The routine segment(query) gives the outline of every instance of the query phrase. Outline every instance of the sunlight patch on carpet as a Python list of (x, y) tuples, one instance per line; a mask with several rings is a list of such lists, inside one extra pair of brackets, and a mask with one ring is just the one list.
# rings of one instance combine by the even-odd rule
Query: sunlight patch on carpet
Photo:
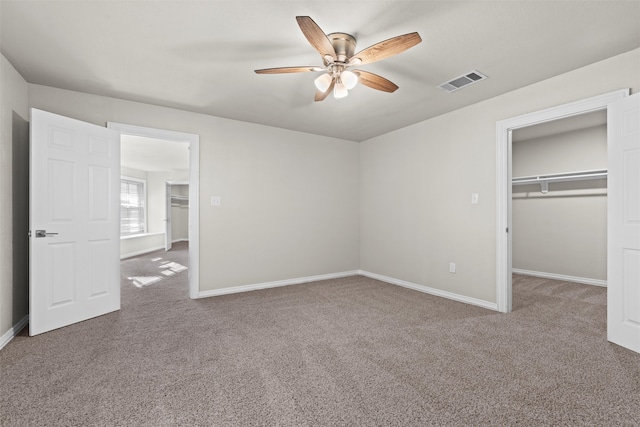
[(159, 262), (158, 267), (160, 270), (161, 275), (157, 276), (140, 276), (128, 277), (128, 279), (132, 281), (135, 286), (139, 288), (145, 287), (158, 282), (167, 277), (170, 277), (188, 269), (188, 267), (169, 260), (165, 260), (161, 257), (151, 258), (151, 262)]
[(150, 285), (157, 282), (161, 280), (163, 278), (160, 276), (135, 276), (133, 277), (128, 277), (129, 280), (133, 281), (133, 284), (139, 288)]
[(167, 268), (176, 273), (179, 272), (187, 270), (187, 267), (182, 265), (175, 262), (170, 262), (163, 264), (158, 268)]

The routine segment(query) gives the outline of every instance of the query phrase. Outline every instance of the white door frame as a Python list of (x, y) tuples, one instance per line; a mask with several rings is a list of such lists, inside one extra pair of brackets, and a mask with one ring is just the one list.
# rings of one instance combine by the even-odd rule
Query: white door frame
[(595, 111), (607, 109), (608, 104), (630, 95), (630, 89), (622, 89), (616, 91), (566, 104), (496, 122), (496, 251), (496, 302), (498, 311), (507, 313), (512, 311), (512, 201), (512, 131), (521, 128)]
[(193, 299), (198, 298), (199, 288), (199, 135), (145, 127), (113, 122), (108, 122), (106, 127), (120, 131), (123, 134), (180, 142), (185, 142), (189, 144), (189, 297)]
[(165, 184), (165, 217), (164, 221), (165, 229), (165, 251), (169, 251), (172, 246), (172, 226), (171, 222), (172, 218), (171, 206), (172, 208), (171, 199), (171, 184), (167, 181)]

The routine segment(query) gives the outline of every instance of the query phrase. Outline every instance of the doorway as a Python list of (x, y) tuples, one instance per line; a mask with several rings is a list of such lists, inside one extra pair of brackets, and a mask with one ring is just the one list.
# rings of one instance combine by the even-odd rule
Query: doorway
[(170, 251), (175, 243), (184, 242), (189, 240), (188, 231), (189, 227), (188, 220), (189, 198), (188, 195), (189, 185), (189, 181), (166, 181), (165, 220), (165, 251)]
[[(187, 180), (180, 180), (188, 182), (188, 238), (188, 261), (189, 265), (188, 276), (190, 298), (197, 298), (199, 291), (199, 225), (198, 221), (199, 203), (199, 139), (198, 135), (144, 127), (112, 122), (108, 122), (107, 127), (118, 131), (123, 135), (132, 137), (149, 138), (160, 141), (187, 145), (188, 152), (188, 170), (186, 174)], [(164, 243), (166, 211), (162, 207), (151, 219), (154, 223), (158, 222), (162, 223), (158, 236)], [(160, 181), (162, 188), (158, 195), (160, 206), (164, 206), (166, 202), (166, 193), (164, 189), (168, 176), (154, 176)]]
[(498, 122), (496, 128), (496, 144), (497, 160), (496, 181), (497, 185), (496, 204), (496, 300), (498, 311), (507, 313), (512, 311), (512, 228), (512, 167), (512, 139), (514, 131), (534, 125), (551, 122), (559, 119), (573, 117), (590, 112), (606, 110), (610, 103), (623, 99), (629, 95), (629, 88), (616, 91), (579, 101), (516, 117)]
[(607, 286), (607, 115), (605, 110), (592, 112), (517, 129), (512, 134), (512, 241), (513, 273), (527, 276), (599, 286)]

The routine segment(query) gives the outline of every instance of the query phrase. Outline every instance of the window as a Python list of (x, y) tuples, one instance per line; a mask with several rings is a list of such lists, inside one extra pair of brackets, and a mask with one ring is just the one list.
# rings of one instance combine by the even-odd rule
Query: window
[(146, 204), (146, 181), (128, 177), (121, 177), (121, 188), (120, 192), (121, 198), (120, 214), (121, 220), (120, 233), (122, 236), (146, 233), (146, 212), (145, 208)]

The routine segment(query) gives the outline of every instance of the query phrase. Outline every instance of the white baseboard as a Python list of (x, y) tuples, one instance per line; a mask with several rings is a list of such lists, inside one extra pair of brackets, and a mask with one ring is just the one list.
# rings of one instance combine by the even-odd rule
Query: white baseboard
[(362, 270), (353, 270), (344, 272), (313, 276), (247, 285), (231, 287), (199, 292), (196, 298), (203, 298), (231, 294), (269, 288), (292, 285), (357, 275), (361, 275), (392, 284), (460, 302), (478, 306), (495, 311), (497, 311), (497, 304), (490, 302), (460, 295), (401, 280), (388, 277)]
[(29, 319), (29, 315), (26, 315), (0, 338), (0, 350), (6, 346), (28, 323)]
[(477, 306), (491, 310), (497, 311), (497, 303), (494, 303), (478, 299), (457, 294), (405, 281), (365, 271), (359, 270), (361, 275), (392, 284), (404, 287), (425, 293)]
[(254, 284), (230, 287), (199, 292), (196, 298), (203, 298), (238, 293), (262, 289), (285, 286), (332, 279), (357, 275), (360, 274), (358, 270), (344, 272), (320, 275), (298, 278)]
[(512, 273), (543, 278), (555, 280), (566, 281), (596, 286), (607, 287), (607, 281), (603, 280), (587, 278), (564, 275), (551, 273), (540, 272), (521, 269), (512, 268)]
[(123, 259), (130, 258), (136, 256), (141, 255), (152, 252), (162, 249), (166, 249), (164, 245), (160, 246), (158, 246), (149, 248), (145, 248), (145, 249), (125, 254), (122, 254), (120, 257), (121, 261)]
[(182, 242), (185, 241), (189, 241), (189, 239), (187, 238), (182, 238), (180, 239), (172, 240), (172, 243)]

